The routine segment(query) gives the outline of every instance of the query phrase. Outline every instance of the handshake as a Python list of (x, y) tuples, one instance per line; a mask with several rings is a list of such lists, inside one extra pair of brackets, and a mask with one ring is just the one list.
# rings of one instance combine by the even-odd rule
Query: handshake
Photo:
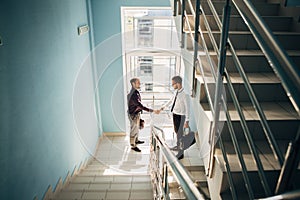
[(160, 112), (165, 108), (161, 107), (163, 108), (157, 110), (153, 110), (154, 113), (156, 114), (160, 114)]

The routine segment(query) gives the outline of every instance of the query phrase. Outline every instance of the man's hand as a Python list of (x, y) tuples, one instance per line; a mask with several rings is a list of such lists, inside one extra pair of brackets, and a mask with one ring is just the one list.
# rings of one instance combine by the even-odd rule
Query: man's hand
[(189, 122), (187, 120), (184, 124), (184, 128), (188, 128), (189, 126)]
[(155, 110), (153, 111), (155, 114), (159, 114), (160, 112), (160, 110)]

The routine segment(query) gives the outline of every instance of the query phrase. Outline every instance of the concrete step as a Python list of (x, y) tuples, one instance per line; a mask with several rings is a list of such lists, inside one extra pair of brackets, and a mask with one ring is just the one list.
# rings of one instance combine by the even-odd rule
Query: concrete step
[[(235, 50), (260, 50), (260, 47), (258, 45), (251, 32), (247, 31), (230, 31), (229, 34), (229, 38)], [(289, 50), (299, 50), (300, 38), (300, 33), (294, 32), (274, 32), (275, 37), (276, 37), (284, 49)], [(210, 37), (207, 31), (203, 31), (203, 34), (207, 48), (210, 50), (214, 50)], [(217, 45), (217, 48), (219, 48), (219, 44), (220, 38), (221, 35), (219, 31), (213, 31), (212, 34), (213, 32), (214, 39)], [(192, 49), (193, 46), (192, 42), (187, 42), (187, 49)], [(200, 36), (199, 37), (199, 41), (200, 49), (202, 45), (203, 47), (203, 43)], [(190, 41), (192, 40), (188, 40), (186, 41)]]
[[(185, 168), (188, 172), (189, 175), (193, 181), (196, 185), (200, 192), (205, 195), (205, 196), (208, 200), (210, 198), (208, 186), (205, 172), (205, 168), (204, 165), (201, 165), (197, 166), (185, 166)], [(175, 178), (171, 175), (173, 173), (169, 173), (170, 175), (168, 180), (170, 189), (171, 188), (176, 188), (180, 190), (180, 186), (177, 182)], [(179, 197), (182, 198), (182, 195)]]
[[(222, 192), (220, 195), (222, 200), (232, 200), (233, 198), (231, 193), (229, 192), (231, 191), (225, 191), (227, 192)], [(249, 197), (247, 193), (245, 192), (243, 193), (238, 193), (237, 199), (241, 199), (245, 200), (250, 198)]]
[[(277, 1), (272, 2), (268, 2), (264, 0), (254, 0), (252, 2), (260, 14), (264, 16), (268, 16), (277, 15), (279, 10), (280, 4), (281, 3)], [(225, 4), (225, 1), (219, 0), (215, 0), (213, 1), (212, 1), (218, 14), (220, 14), (220, 15), (224, 12), (222, 11)], [(208, 5), (207, 0), (203, 0), (205, 1), (201, 1), (201, 5), (202, 9), (205, 13), (206, 14), (211, 14), (211, 11)], [(188, 1), (186, 1), (186, 5), (187, 11), (188, 14), (192, 14)], [(232, 5), (231, 14), (238, 14), (238, 12), (234, 5)], [(195, 10), (196, 1), (195, 0), (191, 0), (193, 10)], [(179, 15), (181, 15), (181, 5), (179, 5)]]
[[(277, 77), (268, 73), (260, 74), (254, 73), (247, 74), (249, 81), (258, 101), (263, 102), (268, 102), (277, 101), (282, 102), (289, 101), (285, 91), (282, 86), (281, 83)], [(242, 79), (239, 74), (235, 73), (230, 74), (232, 84), (237, 97), (240, 102), (251, 102), (249, 95), (246, 90), (245, 86)], [(208, 90), (211, 97), (214, 98), (216, 84), (213, 77), (207, 75), (204, 79), (208, 87)], [(229, 103), (233, 102), (231, 96), (229, 92), (228, 85), (226, 79), (223, 82), (223, 94), (226, 102)], [(208, 99), (206, 93), (201, 93), (200, 99), (200, 103), (208, 103)], [(205, 85), (204, 84), (203, 77), (200, 77), (200, 87), (202, 91), (206, 91), (204, 89)], [(270, 91), (277, 91), (271, 94)]]
[[(273, 70), (267, 60), (262, 51), (258, 50), (236, 50), (236, 53), (246, 73), (265, 72), (273, 72)], [(237, 72), (232, 56), (231, 52), (227, 52), (226, 65), (227, 70), (230, 72)], [(300, 51), (298, 50), (291, 50), (286, 52), (288, 53), (288, 54), (292, 60), (296, 65), (300, 67)], [(210, 68), (209, 63), (206, 56), (201, 54), (200, 53), (199, 58), (201, 61), (204, 68)], [(215, 64), (216, 67), (217, 65), (217, 55), (214, 51), (210, 51), (210, 55), (212, 59)], [(193, 53), (192, 50), (191, 53)]]
[[(181, 199), (182, 198), (184, 197), (185, 199), (185, 195), (179, 184), (175, 181), (175, 180), (169, 179), (173, 181), (171, 181), (169, 182), (170, 192), (172, 195), (169, 195), (176, 199), (177, 198)], [(205, 177), (205, 182), (204, 180), (200, 181), (201, 180), (195, 181), (195, 183), (199, 191), (204, 195), (206, 199), (210, 199), (210, 196), (207, 182)], [(197, 173), (203, 173), (201, 172), (194, 172), (194, 174)], [(173, 195), (172, 193), (173, 191)]]
[(72, 180), (71, 183), (114, 183), (112, 182), (121, 183), (140, 183), (150, 182), (151, 180), (151, 178), (148, 174), (147, 176), (143, 175), (107, 175), (109, 176), (103, 175), (90, 175), (80, 174)]
[[(235, 50), (259, 50), (260, 48), (258, 45), (251, 32), (247, 31), (230, 31), (229, 34), (229, 38)], [(285, 50), (299, 50), (300, 38), (300, 33), (294, 32), (274, 32), (274, 34), (277, 39)], [(213, 48), (212, 43), (208, 34), (208, 32), (204, 31), (204, 38), (208, 49), (213, 50)], [(212, 31), (215, 40), (218, 47), (219, 49), (219, 46), (221, 34), (219, 31)], [(199, 44), (202, 45), (202, 40), (200, 40)]]
[[(270, 28), (273, 31), (290, 31), (292, 26), (293, 21), (293, 17), (281, 16), (262, 16), (266, 23)], [(229, 30), (234, 31), (247, 31), (249, 30), (247, 26), (239, 15), (231, 15), (230, 19), (230, 23)], [(214, 31), (218, 31), (219, 29), (216, 23), (213, 15), (208, 15), (206, 16), (212, 30)], [(200, 17), (200, 25), (202, 30), (206, 30), (203, 19), (203, 17)], [(189, 16), (188, 18), (190, 22), (190, 24), (194, 26), (194, 20), (193, 16)], [(220, 14), (219, 17), (222, 22), (222, 17)]]
[(128, 191), (130, 190), (124, 191), (112, 191), (109, 190), (105, 191), (75, 191), (62, 191), (55, 197), (51, 199), (56, 200), (82, 199), (86, 200), (99, 199), (123, 199), (142, 200), (146, 200), (153, 199), (153, 193), (148, 191)]
[[(295, 138), (297, 130), (299, 125), (300, 119), (292, 106), (289, 102), (261, 102), (260, 104), (264, 112), (269, 125), (272, 132), (275, 138), (281, 140), (290, 140)], [(247, 125), (251, 134), (254, 139), (258, 140), (262, 140), (266, 139), (265, 134), (263, 130), (258, 116), (256, 112), (251, 103), (240, 102), (241, 107), (243, 112), (246, 119)], [(232, 120), (232, 124), (237, 138), (240, 141), (245, 141), (245, 139), (239, 116), (233, 104), (229, 102), (227, 106)], [(230, 134), (226, 120), (224, 122), (221, 133), (223, 141), (231, 141)], [(212, 116), (211, 112), (207, 103), (203, 103), (202, 106), (205, 110), (206, 114), (211, 118)], [(221, 119), (225, 120), (225, 114), (221, 111)]]
[[(274, 16), (278, 15), (278, 11), (280, 6), (279, 4), (269, 4), (265, 2), (264, 2), (259, 1), (255, 2), (255, 7), (259, 13), (263, 16)], [(223, 8), (225, 4), (225, 1), (213, 1), (213, 4), (218, 14), (222, 15), (223, 11)], [(212, 13), (208, 4), (207, 1), (203, 1), (202, 0), (201, 5), (205, 14), (212, 15)], [(231, 15), (237, 15), (239, 14), (235, 6), (233, 4), (231, 7)]]
[[(278, 163), (272, 154), (267, 142), (264, 140), (262, 141), (255, 141), (255, 143), (260, 155), (259, 155), (262, 162), (263, 166), (271, 191), (275, 190), (276, 185), (280, 171), (280, 167)], [(264, 197), (264, 193), (258, 174), (257, 168), (253, 159), (250, 153), (248, 146), (245, 142), (239, 142), (243, 155), (247, 169), (251, 185), (254, 191), (255, 198), (259, 198)], [(234, 181), (235, 186), (239, 197), (243, 194), (247, 194), (244, 181), (242, 175), (241, 169), (239, 163), (238, 158), (235, 153), (231, 142), (224, 142), (224, 146), (225, 146)], [(219, 177), (221, 181), (220, 190), (221, 194), (225, 193), (229, 194), (230, 193), (228, 181), (226, 173), (224, 166), (224, 160), (222, 155), (219, 149), (216, 149), (216, 153), (215, 155), (217, 168), (221, 170), (222, 177)], [(284, 140), (278, 140), (279, 147), (281, 148), (282, 152), (286, 151), (288, 141)], [(296, 176), (295, 183), (296, 188), (300, 188), (300, 171), (298, 171)]]
[(180, 186), (176, 186), (178, 187), (172, 187), (168, 189), (170, 189), (169, 193), (170, 192), (169, 196), (171, 200), (185, 200), (186, 198), (183, 191)]

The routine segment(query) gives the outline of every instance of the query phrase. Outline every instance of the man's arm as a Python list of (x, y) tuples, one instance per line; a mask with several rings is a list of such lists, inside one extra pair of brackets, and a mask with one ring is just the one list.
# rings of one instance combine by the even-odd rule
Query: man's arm
[(184, 128), (188, 128), (189, 126), (189, 120), (190, 112), (189, 101), (189, 97), (186, 93), (185, 95), (184, 101), (185, 111), (185, 117), (186, 115), (185, 121)]
[(164, 108), (168, 107), (174, 100), (175, 96), (173, 93), (172, 99), (171, 97), (168, 102), (163, 105), (160, 110), (164, 110)]
[(138, 107), (142, 110), (149, 112), (153, 112), (153, 109), (149, 108), (146, 107), (142, 104), (140, 99), (137, 99), (138, 105)]

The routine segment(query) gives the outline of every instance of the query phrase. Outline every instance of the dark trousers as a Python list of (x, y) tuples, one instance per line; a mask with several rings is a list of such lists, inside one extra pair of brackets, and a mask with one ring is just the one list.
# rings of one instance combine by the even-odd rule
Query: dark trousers
[(183, 136), (183, 133), (184, 129), (183, 131), (185, 120), (185, 116), (183, 115), (178, 115), (173, 113), (173, 120), (174, 130), (177, 135), (177, 146), (179, 149), (180, 145), (180, 141)]

